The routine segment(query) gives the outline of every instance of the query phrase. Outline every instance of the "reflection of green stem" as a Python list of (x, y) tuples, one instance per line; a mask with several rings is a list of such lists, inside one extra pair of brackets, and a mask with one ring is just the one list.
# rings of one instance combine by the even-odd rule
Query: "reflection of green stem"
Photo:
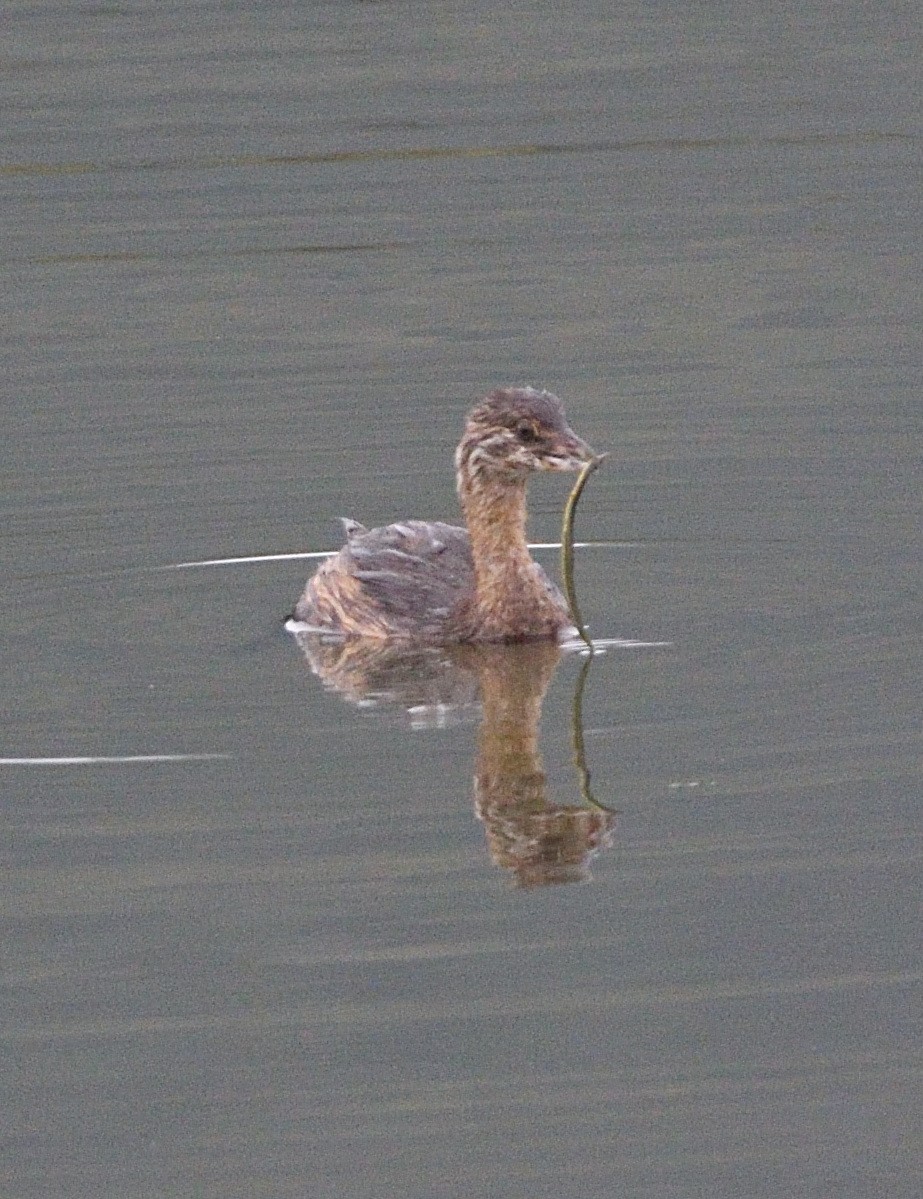
[(599, 802), (593, 795), (590, 786), (590, 772), (586, 762), (583, 728), (582, 703), (585, 684), (594, 656), (591, 654), (584, 659), (575, 689), (572, 710), (572, 739), (574, 762), (579, 776), (581, 797), (586, 805), (596, 810), (614, 815), (616, 811)]
[(573, 572), (573, 533), (575, 512), (578, 501), (588, 478), (598, 467), (607, 455), (603, 454), (592, 458), (583, 467), (565, 505), (563, 518), (561, 540), (561, 573), (570, 613), (579, 635), (593, 654), (593, 645), (582, 619), (576, 595)]

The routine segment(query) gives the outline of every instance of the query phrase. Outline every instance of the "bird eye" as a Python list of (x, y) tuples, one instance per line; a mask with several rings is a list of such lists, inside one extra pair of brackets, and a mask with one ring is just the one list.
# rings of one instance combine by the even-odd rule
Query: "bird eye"
[(517, 424), (515, 430), (516, 436), (521, 443), (526, 444), (533, 444), (539, 440), (539, 436), (536, 428), (530, 421), (522, 421)]

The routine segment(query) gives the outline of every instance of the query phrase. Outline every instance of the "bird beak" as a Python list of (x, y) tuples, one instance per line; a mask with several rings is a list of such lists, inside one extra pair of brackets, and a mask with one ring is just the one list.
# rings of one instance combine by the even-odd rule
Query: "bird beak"
[(578, 470), (584, 465), (597, 457), (593, 449), (568, 427), (561, 436), (554, 448), (554, 452), (546, 456), (547, 465), (546, 469), (563, 471), (572, 470)]

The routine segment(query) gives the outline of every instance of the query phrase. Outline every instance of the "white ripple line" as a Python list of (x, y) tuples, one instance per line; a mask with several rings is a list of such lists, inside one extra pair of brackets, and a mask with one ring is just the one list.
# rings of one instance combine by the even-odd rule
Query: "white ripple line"
[[(152, 568), (159, 571), (188, 569), (193, 568), (304, 559), (320, 559), (333, 556), (339, 551), (315, 551), (219, 558), (204, 560), (195, 560), (163, 565)], [(613, 548), (635, 548), (643, 544), (639, 542), (608, 542), (591, 541), (587, 542), (574, 542), (574, 548), (592, 548), (596, 547)], [(529, 548), (534, 550), (561, 549), (560, 542), (547, 542), (545, 543), (530, 543)]]
[(229, 760), (232, 755), (221, 753), (196, 753), (192, 754), (161, 754), (106, 756), (67, 756), (45, 757), (0, 757), (0, 765), (26, 766), (31, 765), (45, 766), (113, 764), (157, 763), (200, 761)]
[(190, 561), (159, 566), (153, 569), (161, 571), (187, 569), (192, 568), (218, 566), (301, 559), (318, 559), (332, 556), (338, 551), (316, 551), (312, 552), (279, 553), (275, 554)]

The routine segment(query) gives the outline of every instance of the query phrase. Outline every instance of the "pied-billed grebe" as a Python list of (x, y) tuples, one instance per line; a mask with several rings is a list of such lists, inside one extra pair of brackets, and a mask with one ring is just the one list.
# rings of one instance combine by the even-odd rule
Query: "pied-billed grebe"
[(557, 637), (572, 625), (564, 598), (531, 556), (526, 541), (526, 481), (533, 471), (578, 471), (594, 453), (568, 426), (560, 400), (549, 392), (526, 388), (504, 388), (493, 391), (470, 411), (455, 457), (458, 493), (468, 529), (437, 522), (408, 521), (370, 530), (346, 520), (347, 545), (324, 562), (309, 582), (292, 615), (302, 628), (331, 634), (435, 643), (466, 642), (508, 642)]

